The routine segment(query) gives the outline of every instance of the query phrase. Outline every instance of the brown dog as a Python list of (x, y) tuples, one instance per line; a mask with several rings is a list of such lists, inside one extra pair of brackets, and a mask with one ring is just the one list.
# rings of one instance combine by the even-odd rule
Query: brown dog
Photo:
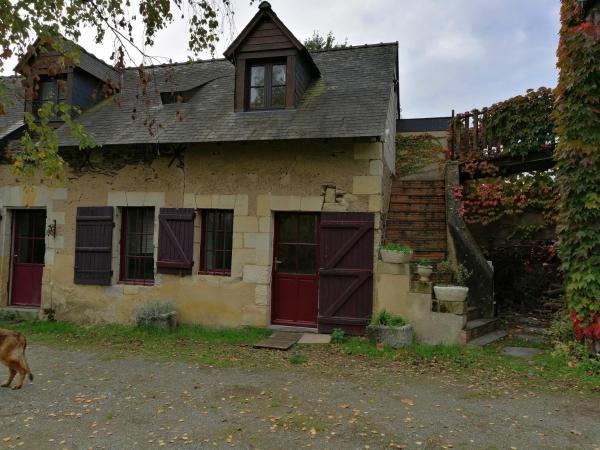
[(10, 369), (8, 380), (0, 386), (9, 388), (18, 371), (20, 377), (18, 383), (13, 389), (20, 389), (23, 385), (26, 375), (28, 375), (30, 380), (33, 381), (33, 375), (29, 367), (25, 356), (25, 352), (27, 344), (25, 336), (18, 332), (4, 329), (0, 329), (0, 361)]

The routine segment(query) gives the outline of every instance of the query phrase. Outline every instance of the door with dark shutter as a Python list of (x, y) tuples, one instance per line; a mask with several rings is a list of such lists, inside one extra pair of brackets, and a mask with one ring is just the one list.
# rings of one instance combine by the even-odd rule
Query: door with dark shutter
[(320, 332), (328, 333), (336, 328), (340, 328), (351, 334), (363, 334), (372, 314), (373, 300), (374, 219), (374, 215), (370, 213), (323, 213), (321, 217), (320, 230), (320, 261), (319, 310), (318, 327)]
[(74, 272), (74, 282), (78, 284), (101, 285), (110, 285), (112, 273), (112, 248), (114, 220), (114, 212), (112, 207), (78, 207), (76, 221), (75, 265)]
[(193, 244), (194, 222), (195, 210), (191, 209), (161, 208), (159, 214), (159, 238), (157, 268), (159, 273), (174, 274), (191, 274), (193, 265)]

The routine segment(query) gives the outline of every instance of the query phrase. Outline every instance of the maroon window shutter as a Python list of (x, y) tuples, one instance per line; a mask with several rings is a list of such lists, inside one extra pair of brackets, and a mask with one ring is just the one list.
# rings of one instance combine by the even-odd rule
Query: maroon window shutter
[(78, 284), (99, 285), (110, 285), (112, 274), (112, 247), (114, 222), (113, 221), (114, 213), (112, 207), (78, 207), (76, 219), (75, 268), (74, 266), (74, 283)]
[(373, 300), (374, 227), (374, 215), (370, 213), (322, 213), (320, 225), (319, 315), (318, 320), (318, 330), (327, 333), (338, 327), (351, 334), (363, 334), (372, 314)]
[(180, 273), (191, 274), (193, 265), (193, 247), (194, 217), (195, 213), (194, 209), (189, 209), (161, 208), (159, 214), (159, 224), (160, 222), (157, 267), (158, 272), (167, 274)]

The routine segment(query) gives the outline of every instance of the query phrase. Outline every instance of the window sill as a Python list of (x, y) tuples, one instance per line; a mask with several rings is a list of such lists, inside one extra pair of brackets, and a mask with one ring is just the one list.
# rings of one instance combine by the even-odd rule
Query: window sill
[(155, 285), (155, 281), (153, 280), (120, 280), (118, 284), (125, 285), (146, 286), (151, 287)]
[(203, 271), (199, 271), (198, 274), (199, 275), (211, 276), (226, 277), (231, 277), (231, 272), (215, 272)]

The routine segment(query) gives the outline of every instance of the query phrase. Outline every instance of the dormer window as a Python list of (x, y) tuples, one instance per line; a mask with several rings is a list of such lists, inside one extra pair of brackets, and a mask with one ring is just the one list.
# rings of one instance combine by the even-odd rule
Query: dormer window
[(286, 107), (286, 91), (287, 87), (286, 78), (286, 64), (281, 62), (276, 62), (272, 63), (251, 64), (250, 68), (249, 87), (249, 109), (255, 110), (258, 109), (274, 109)]
[[(39, 83), (39, 87), (38, 91), (37, 100), (33, 102), (33, 112), (36, 116), (38, 109), (47, 103), (51, 103), (54, 105), (66, 102), (66, 91), (65, 87), (66, 83), (66, 79), (57, 77), (43, 77)], [(49, 120), (60, 120), (58, 116), (54, 115)]]

